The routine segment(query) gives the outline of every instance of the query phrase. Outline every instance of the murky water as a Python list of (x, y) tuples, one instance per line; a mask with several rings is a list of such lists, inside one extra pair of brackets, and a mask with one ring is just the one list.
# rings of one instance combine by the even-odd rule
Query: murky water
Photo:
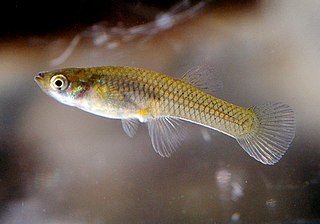
[[(131, 27), (97, 25), (76, 33), (71, 32), (9, 40), (0, 42), (0, 223), (234, 223), (320, 223), (320, 170), (319, 141), (320, 123), (319, 115), (320, 95), (319, 85), (320, 29), (319, 1), (261, 1), (253, 7), (236, 10), (195, 4), (182, 10), (173, 8), (150, 22)], [(268, 101), (282, 101), (293, 107), (296, 114), (297, 128), (296, 137), (287, 153), (279, 163), (273, 166), (265, 166), (250, 158), (233, 139), (218, 133), (192, 125), (187, 125), (190, 134), (178, 151), (170, 159), (164, 159), (153, 151), (146, 128), (141, 128), (132, 140), (123, 132), (120, 121), (101, 118), (58, 103), (41, 92), (32, 77), (39, 71), (72, 66), (124, 65), (150, 69), (180, 77), (192, 67), (203, 63), (212, 63), (223, 82), (223, 89), (216, 93), (221, 98), (242, 106), (249, 106)]]

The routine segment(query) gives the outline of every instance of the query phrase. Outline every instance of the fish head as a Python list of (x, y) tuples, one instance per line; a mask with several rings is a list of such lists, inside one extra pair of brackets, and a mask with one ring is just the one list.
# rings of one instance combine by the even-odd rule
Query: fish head
[(57, 70), (49, 72), (39, 72), (34, 78), (35, 81), (39, 86), (42, 90), (44, 92), (58, 101), (64, 104), (72, 106), (76, 105), (78, 99), (87, 91), (89, 87), (88, 83), (89, 81), (83, 71), (75, 68), (76, 69), (65, 69)]

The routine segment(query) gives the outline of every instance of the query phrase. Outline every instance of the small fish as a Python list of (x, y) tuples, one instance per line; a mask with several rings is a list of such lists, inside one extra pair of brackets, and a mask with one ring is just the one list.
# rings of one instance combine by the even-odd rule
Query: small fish
[(124, 131), (132, 138), (135, 134), (140, 122), (147, 123), (149, 133), (154, 150), (164, 157), (169, 157), (180, 144), (183, 139), (184, 131), (180, 124), (182, 120), (190, 122), (219, 131), (236, 139), (243, 149), (252, 157), (264, 164), (273, 164), (279, 161), (286, 151), (294, 138), (295, 130), (294, 112), (290, 107), (282, 103), (267, 103), (249, 108), (240, 107), (217, 98), (208, 93), (205, 76), (212, 77), (211, 70), (199, 67), (188, 72), (179, 80), (156, 72), (138, 68), (105, 66), (106, 67), (78, 68), (69, 68), (46, 72), (40, 72), (34, 79), (44, 92), (64, 104), (76, 107), (91, 113), (108, 118), (121, 119)]

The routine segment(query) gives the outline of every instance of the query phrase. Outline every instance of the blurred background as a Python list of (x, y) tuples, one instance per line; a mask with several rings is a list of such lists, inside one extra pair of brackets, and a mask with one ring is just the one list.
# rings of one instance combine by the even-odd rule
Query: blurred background
[[(43, 1), (32, 1), (4, 1), (1, 7), (0, 28), (0, 223), (22, 224), (145, 223), (320, 223), (320, 141), (319, 137), (320, 127), (319, 109), (320, 101), (319, 79), (320, 63), (320, 1), (279, 0), (183, 1), (122, 0), (118, 1), (101, 0)], [(66, 67), (82, 67), (106, 65), (123, 65), (155, 70), (178, 78), (191, 68), (205, 63), (213, 66), (225, 85), (216, 95), (235, 104), (247, 107), (268, 101), (281, 101), (291, 106), (295, 111), (297, 127), (296, 136), (289, 150), (280, 162), (272, 167), (258, 163), (243, 151), (236, 141), (224, 135), (193, 125), (188, 125), (189, 136), (177, 152), (169, 159), (162, 158), (153, 151), (145, 125), (141, 127), (134, 138), (130, 138), (123, 132), (120, 121), (101, 118), (58, 103), (43, 93), (32, 79), (40, 71)]]

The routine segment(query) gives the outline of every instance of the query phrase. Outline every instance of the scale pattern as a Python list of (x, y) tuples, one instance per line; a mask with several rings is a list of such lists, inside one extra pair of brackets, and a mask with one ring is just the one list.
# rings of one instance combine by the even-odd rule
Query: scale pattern
[[(218, 130), (233, 137), (240, 137), (251, 132), (254, 128), (255, 115), (252, 110), (243, 108), (219, 99), (200, 90), (188, 83), (156, 72), (141, 69), (126, 67), (102, 67), (98, 68), (88, 68), (88, 74), (95, 74), (98, 76), (92, 78), (99, 85), (107, 83), (108, 85), (107, 89), (111, 89), (117, 93), (119, 93), (117, 97), (123, 96), (130, 101), (126, 104), (122, 104), (121, 106), (127, 105), (128, 109), (132, 110), (130, 103), (134, 102), (136, 113), (142, 116), (146, 116), (146, 119), (150, 118), (165, 117), (175, 117), (192, 122), (197, 123), (210, 128)], [(108, 92), (107, 90), (102, 90), (104, 94)]]

